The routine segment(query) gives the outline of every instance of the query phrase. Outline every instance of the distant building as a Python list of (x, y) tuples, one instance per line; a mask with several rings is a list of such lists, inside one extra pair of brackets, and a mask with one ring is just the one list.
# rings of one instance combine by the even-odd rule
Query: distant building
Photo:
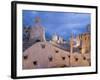
[(84, 53), (82, 54), (89, 52), (90, 52), (90, 48), (91, 44), (90, 46), (91, 41), (90, 37), (90, 33), (85, 33), (80, 35), (81, 47), (81, 53)]
[(23, 41), (28, 41), (30, 36), (30, 29), (32, 29), (28, 26), (26, 27), (25, 25), (23, 28)]
[(52, 41), (58, 43), (63, 43), (64, 42), (63, 38), (59, 36), (55, 33), (52, 37)]
[[(81, 34), (76, 37), (75, 39), (73, 38), (70, 39), (70, 46), (71, 52), (74, 52), (74, 48), (79, 48), (81, 53), (83, 54), (86, 53), (90, 53), (90, 48), (91, 44), (90, 46), (91, 41), (90, 37), (90, 33), (86, 32), (86, 33)], [(73, 43), (76, 42), (76, 44)]]

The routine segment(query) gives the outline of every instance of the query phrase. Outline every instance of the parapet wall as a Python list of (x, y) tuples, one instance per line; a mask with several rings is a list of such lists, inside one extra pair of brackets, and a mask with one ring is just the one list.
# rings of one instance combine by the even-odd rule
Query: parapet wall
[(23, 69), (28, 69), (43, 68), (48, 68), (63, 67), (73, 67), (86, 66), (90, 66), (91, 64), (90, 53), (85, 53), (83, 54), (75, 52), (77, 53), (71, 53), (67, 51), (63, 50), (52, 45), (51, 43), (47, 42), (39, 42), (37, 43), (36, 43), (30, 47), (28, 49), (24, 51), (23, 56)]

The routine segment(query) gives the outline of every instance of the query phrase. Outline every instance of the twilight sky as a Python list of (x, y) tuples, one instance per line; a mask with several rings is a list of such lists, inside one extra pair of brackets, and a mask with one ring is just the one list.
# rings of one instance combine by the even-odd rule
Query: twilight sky
[(71, 33), (73, 33), (75, 36), (79, 34), (83, 33), (87, 31), (87, 25), (90, 24), (91, 24), (91, 14), (87, 13), (73, 13), (69, 12), (71, 13), (67, 12), (55, 12), (39, 11), (27, 10), (23, 10), (23, 26), (30, 27), (28, 26), (33, 26), (35, 25), (34, 21), (35, 23), (35, 19), (37, 16), (40, 17), (41, 21), (41, 25), (45, 28), (46, 36), (47, 38), (51, 38), (51, 36), (55, 33), (60, 36), (64, 38), (65, 40), (70, 38)]

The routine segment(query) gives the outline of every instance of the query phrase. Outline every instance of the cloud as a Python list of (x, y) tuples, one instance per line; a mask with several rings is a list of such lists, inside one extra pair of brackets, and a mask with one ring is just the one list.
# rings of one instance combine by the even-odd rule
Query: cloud
[(32, 25), (36, 24), (34, 22), (36, 16), (39, 16), (41, 20), (41, 24), (45, 29), (48, 34), (51, 35), (56, 32), (58, 34), (64, 37), (65, 38), (70, 36), (71, 32), (76, 33), (74, 34), (78, 34), (84, 32), (86, 29), (86, 27), (89, 23), (90, 25), (91, 19), (90, 20), (91, 16), (91, 15), (87, 13), (73, 13), (57, 12), (48, 12), (44, 11), (46, 12), (40, 11), (24, 10), (23, 13), (23, 24), (28, 25)]
[(37, 11), (33, 11), (31, 12), (33, 15), (37, 15), (39, 13)]

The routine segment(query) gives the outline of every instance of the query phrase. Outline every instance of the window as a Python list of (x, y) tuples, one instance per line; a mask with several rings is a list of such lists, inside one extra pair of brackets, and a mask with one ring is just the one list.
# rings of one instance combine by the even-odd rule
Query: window
[(37, 65), (37, 61), (33, 61), (33, 64), (36, 65)]
[(62, 57), (62, 60), (65, 60), (65, 57)]
[(44, 48), (45, 48), (45, 44), (41, 44), (41, 47)]
[(60, 51), (56, 50), (54, 51), (57, 53)]
[(50, 62), (54, 59), (51, 57), (48, 58)]
[(68, 55), (68, 58), (70, 58), (70, 55)]
[(25, 55), (22, 57), (26, 60), (28, 57), (29, 56)]
[(78, 58), (75, 58), (75, 61), (78, 61)]
[(36, 40), (36, 42), (40, 42), (40, 40)]
[(83, 57), (84, 60), (86, 60), (86, 57)]

